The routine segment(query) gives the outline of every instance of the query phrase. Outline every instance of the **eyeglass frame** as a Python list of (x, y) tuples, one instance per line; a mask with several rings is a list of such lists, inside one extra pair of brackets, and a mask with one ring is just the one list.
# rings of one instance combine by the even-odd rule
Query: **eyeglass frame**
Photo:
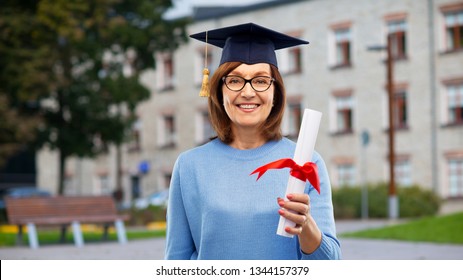
[[(267, 91), (276, 80), (275, 78), (267, 76), (256, 76), (250, 79), (246, 79), (240, 76), (234, 75), (228, 75), (222, 77), (222, 81), (227, 88), (228, 89), (234, 92), (238, 92), (243, 90), (247, 83), (249, 83), (252, 89), (257, 92), (263, 92)], [(243, 87), (237, 90), (230, 89), (225, 81), (226, 78), (230, 78), (228, 77), (234, 77), (239, 78), (244, 80), (244, 82)], [(269, 78), (270, 80), (269, 86), (264, 90), (258, 90), (253, 87), (252, 80), (256, 79), (257, 78)]]

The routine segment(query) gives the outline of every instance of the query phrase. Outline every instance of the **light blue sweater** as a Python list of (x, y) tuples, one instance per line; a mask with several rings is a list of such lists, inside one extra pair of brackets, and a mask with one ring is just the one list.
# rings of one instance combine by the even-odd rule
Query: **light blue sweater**
[(237, 150), (216, 139), (204, 145), (182, 153), (177, 160), (173, 172), (170, 189), (167, 219), (166, 259), (339, 259), (341, 255), (339, 242), (336, 237), (332, 203), (330, 182), (324, 161), (318, 153), (314, 152), (313, 161), (318, 165), (321, 193), (320, 195), (308, 182), (305, 191), (310, 194), (311, 214), (322, 232), (322, 242), (318, 249), (310, 254), (305, 254), (300, 250), (298, 238), (283, 237), (276, 234), (279, 219), (277, 197), (284, 197), (289, 174), (289, 168), (268, 171), (263, 177), (256, 181), (257, 175), (250, 175), (256, 168), (275, 160), (283, 158), (293, 158), (296, 143), (284, 138), (280, 141), (271, 141), (260, 147), (248, 150)]

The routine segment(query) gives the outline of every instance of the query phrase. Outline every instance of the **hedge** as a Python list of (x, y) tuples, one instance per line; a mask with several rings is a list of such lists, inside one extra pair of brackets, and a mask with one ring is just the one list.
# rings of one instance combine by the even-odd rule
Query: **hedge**
[[(399, 206), (399, 218), (408, 218), (435, 215), (438, 211), (441, 204), (441, 200), (439, 196), (431, 191), (417, 185), (404, 187), (398, 186), (397, 191)], [(340, 219), (352, 219), (361, 218), (362, 188), (358, 186), (345, 186), (347, 187), (334, 188), (332, 196), (334, 208), (335, 218)], [(388, 217), (388, 189), (389, 187), (387, 183), (379, 183), (366, 186), (368, 193), (368, 218), (384, 218)]]

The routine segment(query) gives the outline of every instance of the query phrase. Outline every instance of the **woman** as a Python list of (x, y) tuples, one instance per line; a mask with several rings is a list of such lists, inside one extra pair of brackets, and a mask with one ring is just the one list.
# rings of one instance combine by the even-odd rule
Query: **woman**
[[(321, 195), (308, 183), (303, 194), (290, 194), (284, 199), (280, 197), (285, 193), (289, 176), (287, 170), (275, 170), (258, 180), (249, 174), (257, 168), (277, 159), (294, 157), (295, 143), (281, 136), (281, 123), (285, 106), (285, 91), (282, 78), (278, 70), (275, 49), (308, 43), (251, 23), (200, 33), (190, 36), (223, 48), (220, 65), (211, 78), (209, 108), (211, 122), (218, 137), (204, 145), (182, 153), (176, 161), (171, 182), (167, 221), (166, 259), (340, 259), (340, 247), (336, 237), (329, 179), (323, 159), (315, 151), (312, 161), (317, 163), (320, 181)], [(276, 231), (280, 215), (296, 223), (295, 227), (287, 227), (285, 231), (298, 237), (290, 238), (277, 235)]]

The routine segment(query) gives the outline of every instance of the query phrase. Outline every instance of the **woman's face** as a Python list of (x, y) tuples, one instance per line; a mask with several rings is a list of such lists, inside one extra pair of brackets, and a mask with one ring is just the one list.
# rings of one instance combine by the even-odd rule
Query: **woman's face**
[[(271, 111), (273, 105), (274, 91), (273, 81), (267, 90), (260, 92), (254, 90), (249, 82), (244, 84), (244, 88), (238, 91), (232, 91), (224, 83), (222, 87), (224, 108), (232, 122), (232, 127), (239, 128), (253, 128), (258, 126), (265, 122)], [(270, 65), (266, 63), (259, 63), (250, 65), (246, 64), (242, 64), (229, 73), (226, 77), (234, 76), (241, 77), (247, 80), (257, 77), (272, 77)], [(259, 85), (268, 81), (265, 79), (261, 81), (257, 79), (253, 81), (256, 83), (255, 87), (258, 87)], [(240, 81), (232, 79), (230, 83), (236, 83)]]

